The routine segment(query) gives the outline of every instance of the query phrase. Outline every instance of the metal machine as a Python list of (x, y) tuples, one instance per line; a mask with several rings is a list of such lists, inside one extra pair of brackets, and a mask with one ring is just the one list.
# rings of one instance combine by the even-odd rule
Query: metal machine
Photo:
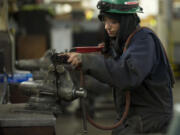
[(71, 67), (67, 64), (66, 63), (66, 58), (62, 57), (58, 57), (58, 60), (57, 58), (57, 54), (53, 54), (51, 58), (53, 63), (48, 66), (47, 64), (48, 70), (46, 70), (46, 75), (44, 72), (44, 79), (42, 80), (27, 81), (19, 84), (19, 88), (23, 91), (24, 94), (31, 97), (29, 101), (29, 109), (39, 109), (42, 111), (48, 111), (52, 110), (53, 114), (54, 113), (58, 112), (57, 101), (59, 105), (61, 101), (61, 100), (70, 101), (72, 101), (77, 98), (82, 97), (86, 97), (86, 93), (84, 90), (80, 89), (75, 85), (74, 81), (71, 76), (72, 76), (71, 72), (69, 72), (69, 71)]

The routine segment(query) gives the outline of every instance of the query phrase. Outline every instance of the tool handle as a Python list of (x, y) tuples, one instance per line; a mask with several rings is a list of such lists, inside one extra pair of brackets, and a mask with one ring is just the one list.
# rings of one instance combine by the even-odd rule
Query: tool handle
[(105, 47), (103, 46), (88, 46), (84, 47), (75, 47), (70, 50), (70, 52), (84, 53), (98, 52), (102, 52), (100, 51)]

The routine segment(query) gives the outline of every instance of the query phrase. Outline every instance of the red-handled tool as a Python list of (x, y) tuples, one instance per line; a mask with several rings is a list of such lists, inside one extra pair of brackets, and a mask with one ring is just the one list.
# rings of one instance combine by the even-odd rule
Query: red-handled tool
[(75, 47), (70, 50), (70, 52), (84, 53), (98, 52), (99, 52), (105, 47), (103, 46), (87, 46), (85, 47)]

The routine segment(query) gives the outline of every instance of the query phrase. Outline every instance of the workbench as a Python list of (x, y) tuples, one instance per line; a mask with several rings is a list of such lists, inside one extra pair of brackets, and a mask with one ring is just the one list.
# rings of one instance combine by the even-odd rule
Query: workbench
[(55, 132), (56, 118), (51, 114), (47, 114), (28, 112), (21, 112), (25, 106), (25, 104), (3, 104), (1, 105), (0, 106), (0, 135), (53, 135), (57, 134)]

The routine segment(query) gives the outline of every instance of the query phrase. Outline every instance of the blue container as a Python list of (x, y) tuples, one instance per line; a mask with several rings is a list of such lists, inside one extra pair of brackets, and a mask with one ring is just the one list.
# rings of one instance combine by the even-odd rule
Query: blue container
[(9, 76), (5, 74), (0, 74), (0, 82), (3, 83), (5, 78), (6, 76), (7, 78), (8, 83), (20, 83), (26, 81), (27, 81), (33, 77), (34, 76), (30, 73), (17, 73), (11, 76)]

